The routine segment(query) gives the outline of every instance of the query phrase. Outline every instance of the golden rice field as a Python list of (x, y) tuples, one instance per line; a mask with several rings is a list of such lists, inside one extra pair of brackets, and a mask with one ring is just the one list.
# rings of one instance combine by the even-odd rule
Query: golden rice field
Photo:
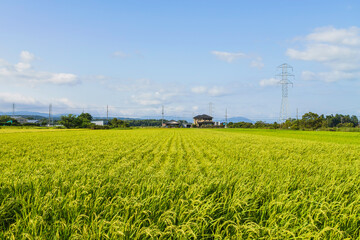
[(0, 129), (0, 239), (347, 239), (360, 238), (360, 133), (283, 131), (279, 130), (151, 129), (116, 130), (66, 130)]

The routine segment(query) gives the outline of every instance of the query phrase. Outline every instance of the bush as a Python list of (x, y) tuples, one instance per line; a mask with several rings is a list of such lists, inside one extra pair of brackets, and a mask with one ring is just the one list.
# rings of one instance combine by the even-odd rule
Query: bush
[(103, 126), (99, 125), (92, 125), (91, 124), (90, 129), (95, 130), (106, 129), (110, 129), (110, 127), (106, 125)]

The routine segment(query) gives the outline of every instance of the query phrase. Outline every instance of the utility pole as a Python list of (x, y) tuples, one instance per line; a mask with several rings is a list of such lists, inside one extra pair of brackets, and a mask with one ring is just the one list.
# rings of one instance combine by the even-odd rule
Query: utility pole
[(109, 121), (108, 116), (108, 104), (107, 107), (107, 121)]
[(296, 114), (297, 117), (297, 121), (298, 119), (298, 107), (297, 110), (297, 116)]
[(162, 105), (162, 118), (161, 127), (163, 127), (164, 117), (164, 105)]
[(211, 101), (209, 104), (209, 116), (212, 116), (212, 112), (213, 108), (212, 110), (213, 106), (213, 104)]
[(293, 84), (289, 79), (290, 77), (294, 77), (294, 75), (293, 74), (289, 72), (289, 70), (293, 71), (293, 68), (289, 65), (285, 63), (277, 67), (281, 69), (281, 73), (277, 75), (277, 76), (281, 78), (280, 82), (278, 83), (282, 85), (282, 98), (280, 114), (280, 122), (283, 123), (288, 119), (288, 86), (289, 84), (293, 85)]
[(227, 128), (228, 119), (227, 118), (227, 107), (225, 110), (225, 128)]
[(12, 115), (14, 118), (15, 114), (15, 103), (13, 103), (12, 108)]
[(51, 116), (52, 108), (52, 104), (49, 104), (49, 111), (48, 124), (49, 128), (51, 125)]

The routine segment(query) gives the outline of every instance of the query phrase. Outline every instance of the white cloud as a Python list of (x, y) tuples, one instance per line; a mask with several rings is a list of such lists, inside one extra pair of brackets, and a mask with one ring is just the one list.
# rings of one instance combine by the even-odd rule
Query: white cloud
[(141, 92), (143, 93), (133, 94), (131, 97), (133, 102), (137, 103), (144, 106), (167, 104), (171, 103), (179, 94), (177, 91), (173, 92), (168, 90), (162, 89), (161, 89), (157, 91)]
[(196, 94), (205, 94), (214, 97), (218, 97), (228, 95), (230, 94), (230, 91), (226, 90), (224, 87), (220, 86), (207, 87), (205, 86), (198, 86), (191, 88), (191, 92), (195, 93)]
[(324, 27), (315, 29), (313, 33), (309, 34), (306, 38), (308, 41), (321, 42), (337, 44), (355, 46), (359, 46), (360, 44), (360, 28), (356, 27), (351, 27), (347, 29), (337, 29), (331, 26), (327, 27)]
[(262, 69), (264, 66), (264, 64), (261, 57), (252, 56), (244, 53), (238, 52), (233, 52), (235, 53), (230, 52), (214, 51), (210, 52), (218, 58), (218, 59), (226, 62), (231, 63), (236, 60), (240, 58), (243, 58), (252, 59), (250, 66), (255, 68)]
[(44, 79), (44, 81), (55, 84), (72, 84), (77, 83), (77, 76), (73, 74), (67, 73), (51, 73), (53, 74), (49, 74), (49, 76)]
[(279, 80), (275, 78), (270, 78), (268, 79), (263, 79), (259, 82), (260, 86), (264, 87), (268, 86), (272, 86), (277, 85), (279, 84)]
[(337, 61), (346, 60), (355, 57), (360, 53), (357, 49), (355, 52), (353, 48), (327, 44), (314, 44), (314, 43), (307, 46), (305, 50), (302, 51), (293, 49), (288, 49), (287, 54), (290, 58), (308, 61), (317, 61), (322, 62)]
[(107, 85), (110, 89), (114, 89), (127, 95), (132, 103), (135, 103), (144, 106), (167, 104), (173, 103), (179, 97), (183, 95), (182, 87), (178, 85), (174, 86), (167, 84), (163, 84), (152, 81), (149, 79), (143, 78), (145, 79), (130, 80), (124, 81), (123, 80), (121, 84), (117, 83), (116, 85)]
[(24, 62), (29, 62), (35, 59), (35, 58), (34, 54), (31, 53), (27, 51), (22, 51), (20, 54), (21, 61)]
[(338, 29), (331, 27), (316, 28), (313, 32), (302, 38), (301, 38), (305, 46), (303, 50), (300, 50), (291, 48), (287, 49), (286, 54), (291, 58), (306, 61), (313, 61), (321, 63), (327, 68), (330, 69), (326, 72), (322, 72), (316, 73), (308, 71), (304, 71), (301, 77), (305, 80), (319, 80), (327, 82), (332, 82), (344, 80), (360, 79), (360, 28), (356, 27), (351, 27), (344, 29)]
[(222, 96), (228, 95), (229, 93), (224, 87), (214, 86), (208, 89), (208, 94), (211, 96), (217, 97)]
[(11, 104), (15, 103), (16, 105), (25, 106), (29, 108), (30, 109), (34, 107), (34, 108), (43, 107), (47, 108), (48, 107), (48, 103), (46, 102), (51, 102), (53, 106), (58, 107), (63, 107), (72, 108), (79, 107), (79, 105), (77, 105), (70, 101), (69, 99), (65, 98), (60, 98), (42, 99), (38, 99), (18, 93), (6, 92), (0, 92), (0, 105), (9, 106), (9, 104)]
[(0, 80), (8, 81), (10, 80), (17, 84), (21, 83), (32, 84), (40, 84), (47, 83), (59, 85), (72, 85), (76, 84), (80, 82), (78, 78), (75, 74), (67, 73), (54, 73), (34, 70), (30, 62), (35, 59), (34, 55), (26, 51), (22, 51), (20, 55), (21, 61), (13, 65), (9, 63), (4, 60), (0, 60)]
[(360, 79), (360, 73), (358, 72), (348, 72), (338, 71), (322, 72), (316, 73), (309, 71), (303, 71), (302, 74), (302, 78), (309, 81), (312, 80), (321, 80), (327, 82), (334, 82), (342, 80)]
[(239, 58), (247, 57), (246, 56), (246, 54), (240, 52), (236, 53), (225, 52), (217, 51), (212, 51), (211, 53), (217, 57), (219, 59), (223, 61), (229, 62), (230, 63)]
[(115, 57), (123, 58), (127, 58), (131, 56), (130, 55), (125, 53), (121, 51), (116, 51), (111, 54)]
[(17, 93), (1, 92), (0, 93), (0, 102), (5, 103), (11, 103), (27, 105), (32, 105), (40, 103), (38, 102), (32, 97), (28, 97)]
[(256, 59), (252, 60), (251, 64), (249, 65), (252, 67), (259, 68), (257, 69), (262, 69), (264, 66), (264, 64), (261, 57), (257, 57)]
[(208, 89), (206, 88), (208, 87), (201, 86), (197, 86), (192, 88), (191, 87), (191, 91), (194, 93), (198, 94), (202, 94), (206, 93)]
[(18, 72), (24, 72), (26, 70), (31, 68), (31, 64), (29, 63), (24, 62), (20, 62), (14, 65), (15, 66), (15, 70)]

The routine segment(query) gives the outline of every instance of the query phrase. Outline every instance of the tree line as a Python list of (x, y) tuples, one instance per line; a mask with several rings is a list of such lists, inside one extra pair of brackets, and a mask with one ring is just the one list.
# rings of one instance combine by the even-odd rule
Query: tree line
[(333, 114), (325, 116), (326, 115), (319, 115), (313, 112), (309, 112), (304, 114), (301, 119), (296, 119), (290, 118), (284, 122), (285, 123), (280, 124), (276, 122), (272, 123), (266, 123), (262, 121), (258, 121), (254, 123), (244, 122), (240, 122), (236, 123), (230, 122), (228, 125), (229, 128), (262, 128), (277, 129), (282, 128), (282, 129), (305, 130), (314, 130), (322, 128), (324, 129), (341, 128), (350, 128), (359, 127), (359, 121), (356, 115), (351, 115), (353, 116), (347, 115), (337, 114), (333, 115)]
[(62, 125), (67, 128), (84, 128), (99, 129), (120, 128), (127, 128), (130, 126), (128, 122), (116, 118), (112, 118), (106, 125), (102, 126), (98, 126), (91, 122), (94, 118), (88, 113), (83, 113), (78, 116), (72, 114), (66, 115), (61, 117), (60, 121), (58, 121), (58, 124)]
[[(319, 115), (312, 112), (308, 112), (303, 115), (301, 119), (296, 119), (290, 118), (283, 123), (267, 123), (263, 121), (258, 121), (254, 123), (248, 122), (236, 122), (238, 123), (229, 122), (227, 126), (230, 128), (255, 128), (280, 129), (307, 130), (325, 129), (346, 128), (352, 128), (359, 127), (359, 120), (357, 116), (353, 115), (352, 116), (339, 114), (323, 115), (325, 114)], [(160, 127), (163, 120), (151, 119), (136, 119), (124, 120), (113, 118), (104, 126), (97, 126), (91, 122), (93, 119), (92, 115), (88, 113), (83, 113), (77, 116), (72, 114), (61, 116), (60, 120), (55, 122), (56, 125), (61, 125), (67, 128), (88, 128), (97, 129), (120, 128), (127, 128), (132, 126), (137, 127)], [(48, 119), (42, 119), (39, 123), (33, 124), (28, 123), (20, 124), (16, 119), (2, 114), (0, 117), (0, 126), (10, 125), (13, 126), (43, 126), (48, 125)], [(181, 123), (186, 122), (184, 119)]]

